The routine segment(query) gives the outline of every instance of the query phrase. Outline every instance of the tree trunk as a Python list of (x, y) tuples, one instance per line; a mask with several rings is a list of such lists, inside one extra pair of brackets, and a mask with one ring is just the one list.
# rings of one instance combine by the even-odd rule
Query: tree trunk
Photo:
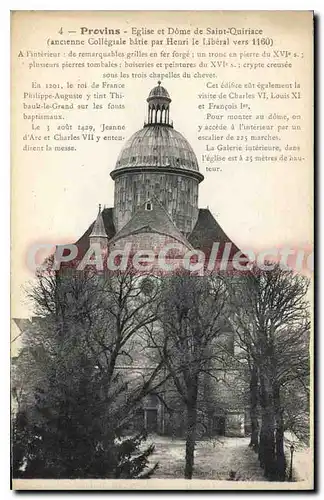
[(264, 374), (260, 375), (261, 396), (262, 418), (259, 448), (259, 454), (260, 464), (264, 469), (264, 473), (266, 477), (272, 480), (275, 479), (276, 464), (275, 463), (275, 421), (272, 390), (268, 376)]
[(259, 427), (257, 411), (258, 401), (258, 375), (257, 368), (254, 364), (251, 369), (250, 378), (250, 409), (251, 431), (251, 437), (249, 447), (251, 447), (254, 451), (258, 452), (259, 440)]
[(196, 401), (187, 405), (187, 426), (186, 439), (185, 474), (185, 479), (192, 479), (194, 463), (194, 454), (196, 438), (197, 416), (197, 412)]
[(286, 477), (286, 462), (284, 450), (284, 428), (283, 411), (280, 404), (280, 390), (278, 386), (275, 386), (274, 391), (274, 406), (275, 410), (276, 430), (276, 437), (275, 441), (276, 451), (276, 466), (277, 480), (284, 481)]
[(264, 473), (266, 477), (270, 479), (274, 479), (275, 473), (275, 455), (274, 436), (274, 432), (273, 417), (264, 412), (262, 416), (262, 420), (260, 436), (259, 450), (259, 454), (260, 464), (264, 469)]

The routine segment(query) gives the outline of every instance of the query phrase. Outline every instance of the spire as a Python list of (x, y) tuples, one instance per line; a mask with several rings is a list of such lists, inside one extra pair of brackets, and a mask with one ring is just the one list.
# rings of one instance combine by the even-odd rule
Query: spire
[(161, 84), (162, 83), (159, 79), (158, 84), (151, 90), (149, 95), (147, 99), (148, 105), (148, 121), (147, 125), (152, 125), (154, 124), (171, 126), (169, 116), (169, 111), (171, 99), (168, 92)]
[(108, 241), (107, 233), (106, 233), (102, 215), (101, 208), (101, 204), (99, 204), (99, 207), (98, 214), (93, 226), (92, 231), (89, 237), (91, 243), (97, 243), (95, 242), (103, 243), (107, 243)]

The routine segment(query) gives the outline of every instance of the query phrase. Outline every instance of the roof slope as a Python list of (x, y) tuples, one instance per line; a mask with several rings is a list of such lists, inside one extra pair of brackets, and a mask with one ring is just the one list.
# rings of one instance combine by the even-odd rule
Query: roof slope
[(132, 234), (143, 232), (153, 232), (172, 237), (173, 239), (177, 240), (188, 248), (192, 247), (186, 238), (182, 234), (175, 225), (167, 212), (158, 200), (154, 196), (151, 201), (152, 210), (148, 210), (145, 208), (147, 202), (141, 206), (126, 225), (117, 233), (113, 239), (114, 242), (122, 238), (126, 238)]
[[(106, 208), (101, 212), (101, 216), (103, 221), (105, 231), (108, 239), (112, 239), (116, 232), (113, 220), (113, 208)], [(90, 245), (90, 241), (89, 237), (93, 230), (96, 222), (95, 220), (80, 238), (75, 243), (79, 249), (78, 254), (79, 257), (85, 254), (88, 249)]]
[(199, 215), (195, 226), (188, 238), (189, 241), (194, 248), (199, 249), (206, 253), (210, 252), (214, 243), (219, 243), (219, 248), (222, 249), (226, 243), (232, 243), (231, 255), (239, 251), (238, 247), (229, 238), (215, 219), (209, 209), (199, 209)]
[(97, 216), (96, 220), (93, 226), (92, 233), (91, 231), (90, 237), (103, 237), (107, 238), (107, 236), (104, 225), (101, 209), (99, 207), (99, 212)]
[[(221, 251), (226, 243), (232, 243), (231, 254), (232, 255), (239, 251), (238, 247), (233, 243), (215, 219), (209, 209), (199, 209), (199, 213), (197, 221), (193, 230), (187, 240), (177, 228), (164, 208), (156, 198), (152, 198), (152, 210), (145, 210), (145, 204), (141, 206), (128, 223), (116, 234), (113, 218), (113, 208), (105, 208), (101, 213), (106, 233), (109, 241), (127, 237), (132, 234), (147, 231), (155, 232), (169, 236), (177, 240), (189, 248), (191, 247), (201, 250), (207, 254), (211, 252), (214, 243), (218, 243)], [(79, 249), (78, 256), (81, 257), (86, 253), (90, 245), (89, 237), (94, 227), (95, 221), (94, 221), (76, 243)]]

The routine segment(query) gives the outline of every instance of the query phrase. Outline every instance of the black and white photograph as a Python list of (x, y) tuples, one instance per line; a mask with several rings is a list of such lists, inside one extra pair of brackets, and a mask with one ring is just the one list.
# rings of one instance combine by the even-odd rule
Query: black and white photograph
[(310, 490), (314, 489), (313, 166), (313, 15), (312, 11), (146, 11), (13, 11), (11, 15), (12, 105), (11, 450), (12, 487), (16, 490), (130, 489), (169, 490)]

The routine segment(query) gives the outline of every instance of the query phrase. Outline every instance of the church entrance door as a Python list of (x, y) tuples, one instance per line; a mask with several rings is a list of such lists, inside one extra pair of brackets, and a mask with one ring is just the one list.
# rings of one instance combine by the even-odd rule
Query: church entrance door
[(158, 431), (158, 420), (157, 409), (146, 409), (145, 412), (145, 427), (148, 433), (157, 433)]
[(221, 436), (225, 436), (225, 416), (214, 416), (213, 419), (213, 430), (214, 434)]

